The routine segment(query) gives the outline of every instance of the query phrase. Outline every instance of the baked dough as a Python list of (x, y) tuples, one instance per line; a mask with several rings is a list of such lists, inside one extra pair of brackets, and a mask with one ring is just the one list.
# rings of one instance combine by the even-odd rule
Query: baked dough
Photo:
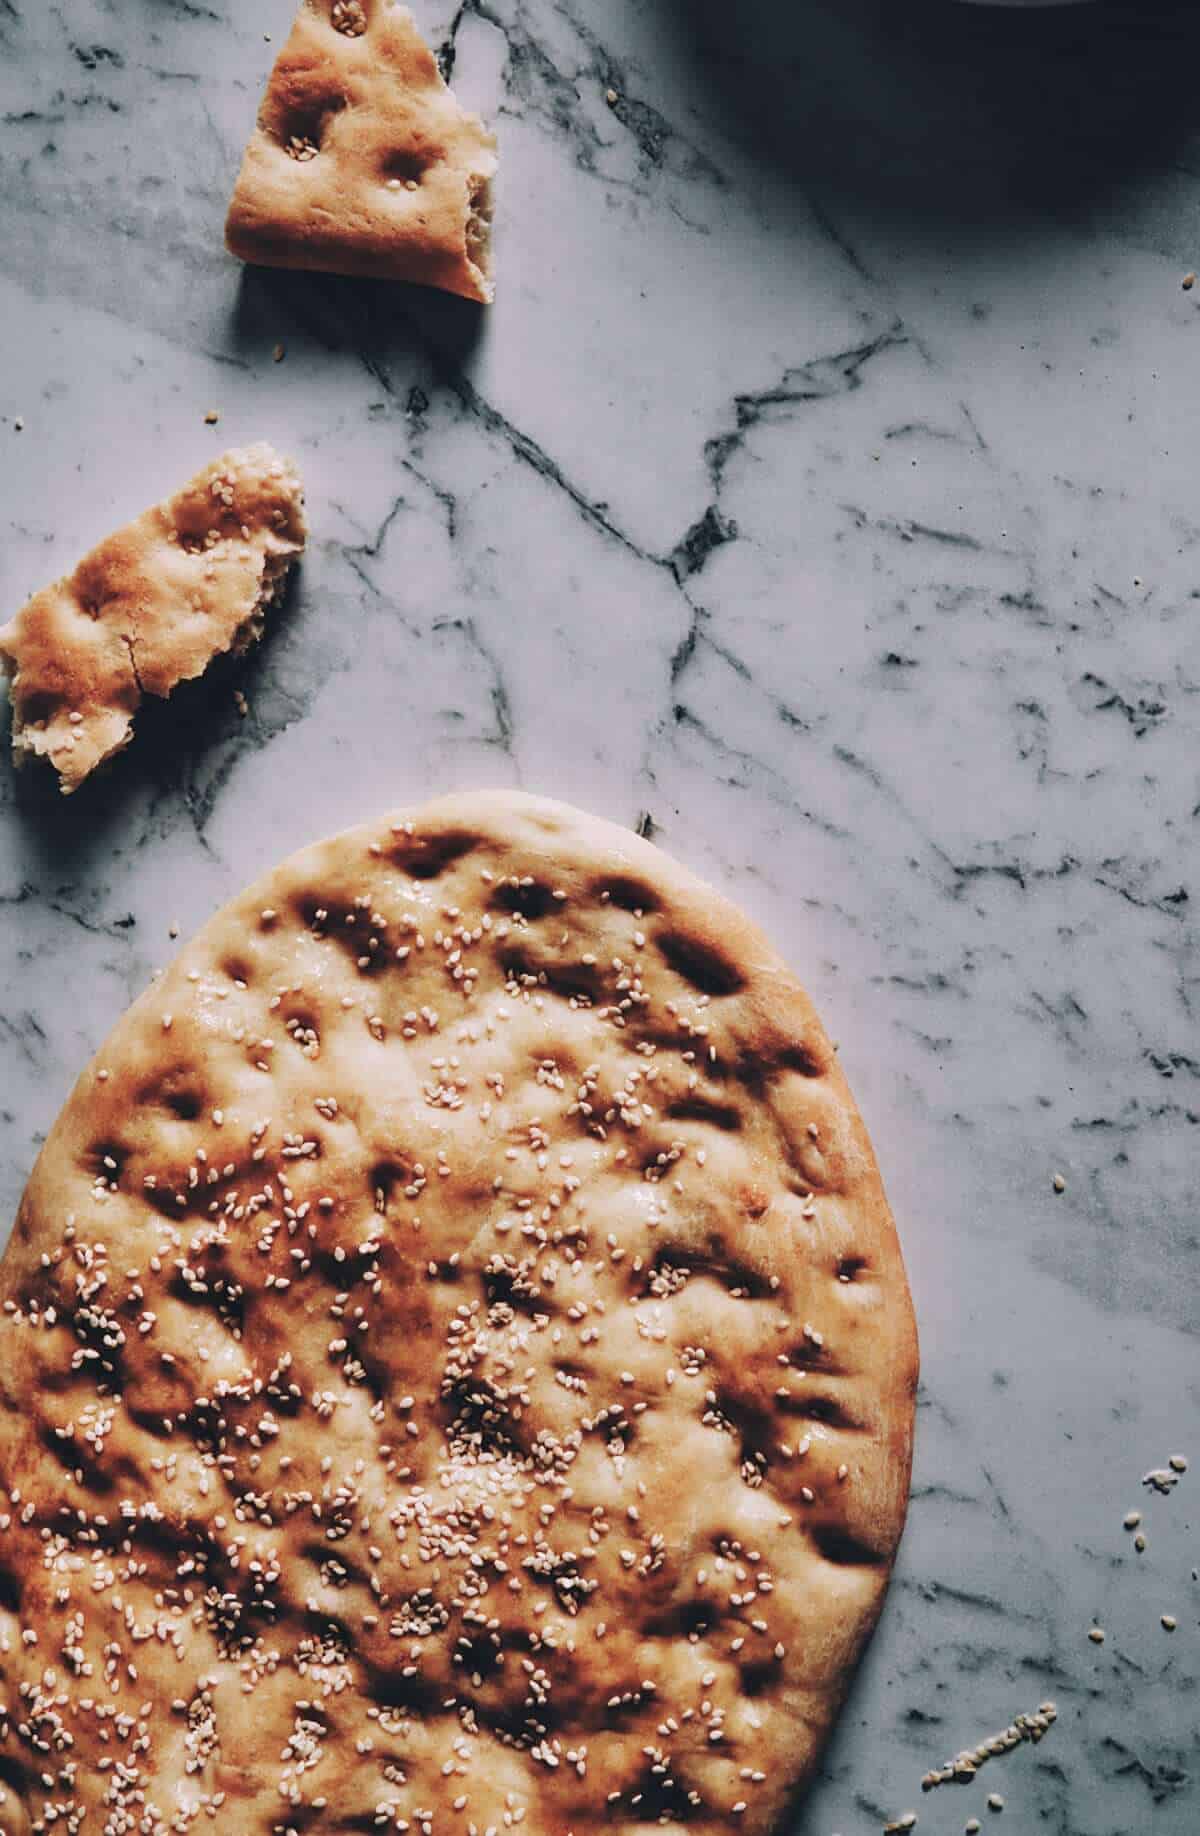
[(496, 170), (495, 141), (476, 116), (464, 112), (448, 88), (408, 9), (392, 0), (303, 0), (292, 31), (271, 74), (234, 194), (225, 231), (229, 250), (247, 262), (419, 283), (485, 303), (493, 298), (490, 249), (491, 185)]
[(265, 444), (223, 454), (178, 492), (96, 546), (69, 576), (37, 594), (0, 633), (0, 661), (11, 681), (14, 760), (43, 755), (55, 766), (64, 795), (130, 742), (135, 712), (145, 695), (165, 697), (181, 682), (200, 676), (219, 654), (244, 650), (257, 640), (306, 541), (302, 484), (295, 469)]
[(125, 1017), (76, 1088), (35, 1165), (0, 1272), (0, 1830), (256, 1835), (381, 1829), (452, 1835), (769, 1831), (809, 1776), (881, 1603), (906, 1509), (916, 1373), (915, 1329), (897, 1239), (867, 1138), (831, 1048), (807, 999), (771, 947), (732, 907), (643, 840), (561, 805), (504, 792), (455, 797), (301, 852), (216, 916)]

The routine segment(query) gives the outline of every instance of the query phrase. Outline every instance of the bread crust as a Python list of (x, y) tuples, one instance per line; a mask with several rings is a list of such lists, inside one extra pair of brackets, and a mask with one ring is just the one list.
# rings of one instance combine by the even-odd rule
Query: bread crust
[(225, 235), (230, 251), (248, 263), (414, 282), (488, 304), (493, 296), (489, 244), (491, 183), (496, 170), (495, 141), (479, 120), (459, 107), (408, 9), (390, 0), (304, 0), (268, 83), (230, 206)]
[(774, 1829), (809, 1778), (881, 1603), (906, 1511), (917, 1362), (914, 1322), (896, 1235), (866, 1133), (813, 1007), (772, 947), (737, 910), (645, 841), (566, 806), (505, 792), (456, 796), (304, 850), (220, 912), (121, 1021), (70, 1097), (33, 1170), (0, 1271), (0, 1829), (237, 1833), (392, 1828), (451, 1836), (523, 1826), (531, 1836)]
[(134, 715), (145, 695), (166, 697), (179, 683), (199, 677), (217, 656), (254, 643), (307, 539), (299, 474), (267, 444), (227, 452), (204, 468), (182, 489), (97, 545), (68, 576), (34, 596), (0, 633), (0, 659), (11, 681), (14, 759), (43, 756), (54, 766), (66, 795), (132, 739)]

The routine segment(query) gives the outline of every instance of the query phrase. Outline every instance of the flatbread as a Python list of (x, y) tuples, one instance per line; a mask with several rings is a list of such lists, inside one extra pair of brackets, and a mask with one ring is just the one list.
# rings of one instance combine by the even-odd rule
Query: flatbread
[(145, 695), (167, 696), (178, 684), (201, 675), (217, 655), (247, 648), (260, 637), (269, 611), (282, 595), (288, 573), (306, 544), (302, 483), (295, 469), (264, 443), (223, 455), (199, 472), (184, 488), (96, 546), (70, 575), (35, 595), (0, 633), (0, 661), (10, 677), (15, 761), (38, 755), (50, 759), (68, 795), (96, 768), (125, 747), (132, 737), (134, 715)]
[(455, 797), (301, 852), (217, 915), (123, 1020), (72, 1095), (35, 1165), (0, 1275), (0, 1787), (0, 1830), (250, 1833), (396, 1830), (441, 1835), (768, 1831), (809, 1776), (881, 1603), (906, 1509), (916, 1370), (915, 1330), (897, 1239), (867, 1138), (825, 1033), (788, 969), (737, 911), (644, 841), (564, 806), (505, 793)]
[(232, 200), (226, 230), (228, 248), (245, 262), (420, 283), (488, 304), (493, 296), (490, 249), (491, 183), (496, 170), (495, 141), (476, 116), (464, 112), (446, 84), (408, 9), (392, 0), (304, 0), (270, 78)]

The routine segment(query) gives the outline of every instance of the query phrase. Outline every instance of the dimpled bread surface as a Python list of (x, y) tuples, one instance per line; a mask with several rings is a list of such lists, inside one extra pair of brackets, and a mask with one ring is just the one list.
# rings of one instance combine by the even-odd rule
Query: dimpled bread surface
[(124, 1018), (72, 1094), (33, 1171), (0, 1272), (0, 1831), (252, 1835), (382, 1829), (437, 1835), (769, 1831), (810, 1776), (882, 1600), (907, 1505), (916, 1367), (915, 1331), (900, 1251), (870, 1146), (829, 1043), (804, 993), (768, 944), (732, 907), (643, 840), (564, 806), (505, 792), (452, 797), (299, 853), (216, 916)]
[(490, 256), (491, 182), (497, 167), (494, 140), (476, 116), (464, 112), (446, 84), (408, 9), (394, 0), (304, 0), (268, 82), (254, 133), (247, 148), (227, 219), (226, 238), (229, 250), (247, 262), (420, 283), (485, 303), (493, 299)]

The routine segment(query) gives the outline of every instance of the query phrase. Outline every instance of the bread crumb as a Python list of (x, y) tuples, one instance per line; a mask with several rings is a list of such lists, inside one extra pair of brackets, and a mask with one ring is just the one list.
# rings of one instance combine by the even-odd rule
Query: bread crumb
[(235, 689), (233, 695), (234, 704), (241, 718), (247, 718), (250, 711), (248, 701), (242, 689)]
[(615, 107), (620, 99), (618, 93), (615, 89), (610, 87), (606, 92), (605, 100), (610, 107)]
[(1004, 1799), (999, 1793), (991, 1793), (987, 1800), (987, 1807), (992, 1811), (998, 1813), (1002, 1811), (1004, 1807)]
[(1184, 291), (1190, 291), (1195, 285), (1197, 276), (1194, 271), (1189, 271), (1182, 279), (1182, 287)]
[(220, 418), (219, 411), (211, 409), (205, 413), (204, 420), (205, 424), (212, 426), (217, 424)]
[(1175, 1473), (1182, 1474), (1188, 1470), (1188, 1461), (1186, 1457), (1177, 1453), (1169, 1457), (1168, 1465)]
[(1161, 1617), (1161, 1624), (1164, 1630), (1170, 1632), (1174, 1632), (1177, 1628), (1177, 1620), (1175, 1616), (1171, 1614), (1164, 1613)]
[(278, 364), (283, 361), (286, 354), (285, 346), (281, 343), (277, 343), (274, 348), (272, 355), (273, 361)]
[(1095, 1644), (1100, 1645), (1104, 1643), (1106, 1635), (1104, 1630), (1098, 1626), (1093, 1625), (1088, 1632), (1088, 1639)]
[(1056, 1172), (1053, 1176), (1052, 1183), (1054, 1191), (1060, 1194), (1066, 1190), (1066, 1181), (1063, 1175)]

